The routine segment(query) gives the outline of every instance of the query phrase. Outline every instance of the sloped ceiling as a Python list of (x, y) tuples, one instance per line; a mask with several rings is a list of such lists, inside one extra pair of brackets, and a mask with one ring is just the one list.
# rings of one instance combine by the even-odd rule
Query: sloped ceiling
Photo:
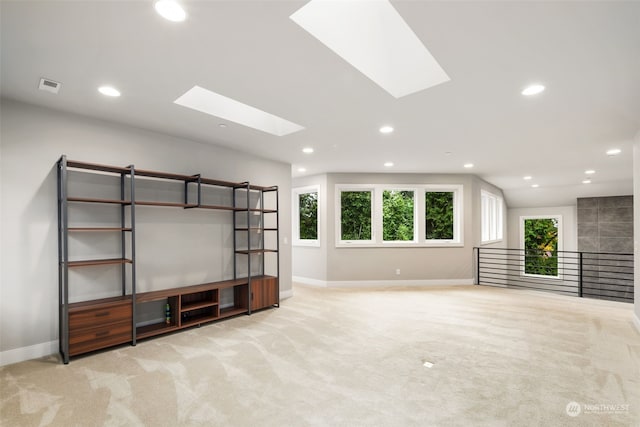
[[(473, 173), (503, 189), (510, 207), (574, 205), (576, 197), (632, 194), (632, 139), (640, 129), (640, 2), (457, 2), (392, 1), (396, 9), (450, 76), (451, 81), (396, 100), (289, 19), (290, 15), (306, 3), (301, 1), (233, 1), (183, 1), (188, 17), (184, 23), (172, 23), (155, 14), (152, 1), (1, 1), (1, 93), (3, 97), (132, 125), (203, 142), (230, 147), (292, 164), (292, 175), (328, 172), (376, 172)], [(305, 126), (305, 130), (279, 138), (178, 106), (172, 102), (196, 84)], [(63, 83), (59, 95), (41, 91), (36, 87), (43, 76)], [(119, 87), (122, 97), (108, 100), (95, 89), (106, 82)], [(530, 99), (519, 93), (530, 82), (542, 82), (547, 91)], [(585, 169), (596, 169), (592, 184), (582, 185)], [(393, 124), (396, 132), (384, 136), (377, 131), (382, 124)], [(609, 157), (604, 152), (613, 146), (623, 150), (619, 156)], [(303, 154), (302, 147), (313, 146), (314, 154)], [(469, 171), (462, 166), (469, 161), (476, 166)], [(384, 168), (385, 161), (393, 161), (394, 168)], [(523, 175), (533, 175), (533, 181), (523, 181)]]

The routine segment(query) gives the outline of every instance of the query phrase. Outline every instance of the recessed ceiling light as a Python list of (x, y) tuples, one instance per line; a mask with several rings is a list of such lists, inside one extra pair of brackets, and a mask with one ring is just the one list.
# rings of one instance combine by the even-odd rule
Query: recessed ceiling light
[(121, 95), (120, 91), (119, 91), (113, 87), (109, 86), (102, 86), (98, 88), (98, 91), (102, 94), (106, 96), (113, 97), (117, 97), (121, 96)]
[(524, 176), (523, 179), (526, 180), (531, 180), (532, 178), (532, 176)]
[(227, 126), (226, 124), (222, 123), (218, 125), (220, 128), (226, 128)]
[(333, 1), (311, 0), (289, 17), (292, 20), (355, 68), (396, 98), (411, 94), (451, 80), (435, 59), (389, 1)]
[(394, 165), (394, 163), (392, 162), (385, 162), (384, 165), (386, 167), (393, 167)]
[(453, 155), (452, 154), (452, 152), (451, 151), (447, 151), (443, 153), (447, 156)]
[(607, 151), (606, 154), (609, 156), (613, 156), (617, 155), (621, 153), (621, 149), (615, 148)]
[(306, 172), (306, 168), (301, 167), (297, 169), (298, 171), (299, 172), (304, 173), (302, 172)]
[(230, 121), (277, 136), (284, 136), (298, 131), (304, 129), (304, 127), (269, 113), (227, 97), (203, 88), (196, 85), (191, 89), (174, 101), (174, 103), (189, 108)]
[(539, 186), (539, 184), (532, 184), (531, 187), (534, 188), (538, 188)]
[(534, 84), (529, 86), (522, 90), (521, 94), (527, 96), (538, 94), (544, 91), (545, 89), (546, 88), (542, 85), (538, 84)]
[(384, 126), (382, 126), (379, 130), (380, 133), (387, 134), (392, 133), (394, 130), (394, 128), (390, 126), (386, 125)]
[(474, 166), (475, 165), (471, 163), (467, 163), (463, 165), (465, 169), (466, 168), (473, 168)]
[(306, 147), (302, 149), (303, 153), (310, 154), (314, 152), (314, 149), (310, 147)]
[(590, 179), (586, 179), (581, 182), (584, 184), (590, 184), (591, 182), (591, 180)]
[(175, 22), (180, 22), (186, 20), (186, 12), (177, 1), (173, 0), (159, 0), (155, 2), (155, 8), (156, 12), (166, 19)]
[(585, 170), (585, 174), (590, 175), (595, 174), (596, 171), (594, 170)]

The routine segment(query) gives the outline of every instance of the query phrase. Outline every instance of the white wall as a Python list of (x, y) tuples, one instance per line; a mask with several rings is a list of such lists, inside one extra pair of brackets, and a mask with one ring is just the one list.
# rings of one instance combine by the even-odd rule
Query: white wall
[(559, 215), (562, 217), (562, 251), (577, 251), (577, 210), (576, 206), (562, 206), (560, 207), (526, 208), (514, 208), (508, 210), (508, 248), (520, 248), (520, 216)]
[[(294, 246), (292, 249), (292, 259), (294, 280), (302, 280), (308, 283), (323, 282), (327, 280), (327, 248), (328, 240), (326, 223), (327, 213), (327, 205), (326, 201), (327, 187), (327, 178), (325, 174), (298, 178), (294, 182), (294, 188), (298, 188), (310, 186), (318, 186), (319, 192), (318, 215), (318, 228), (319, 246)], [(295, 216), (298, 212), (292, 212)]]
[[(187, 174), (202, 173), (203, 176), (231, 181), (248, 181), (260, 185), (276, 185), (280, 186), (281, 294), (291, 294), (291, 247), (283, 241), (290, 242), (291, 218), (290, 194), (291, 190), (290, 165), (266, 160), (212, 145), (199, 143), (143, 130), (24, 104), (2, 99), (0, 160), (1, 194), (0, 202), (1, 238), (0, 252), (2, 265), (0, 291), (0, 365), (57, 351), (58, 315), (57, 200), (55, 163), (63, 153), (73, 160), (124, 166), (134, 164), (137, 168)], [(151, 269), (139, 276), (141, 285), (154, 288), (186, 285), (195, 280), (228, 275), (229, 271), (218, 261), (212, 259), (211, 272), (196, 274), (189, 268), (177, 272), (169, 279), (163, 274), (153, 279)], [(175, 226), (193, 236), (186, 243), (183, 239), (179, 251), (188, 260), (189, 250), (197, 258), (198, 254), (211, 249), (211, 244), (230, 249), (230, 240), (215, 243), (216, 228), (208, 228), (208, 239), (199, 239), (188, 221)], [(183, 213), (196, 223), (204, 223), (206, 213), (161, 208), (148, 214), (148, 224), (154, 221), (167, 222), (167, 239), (158, 239), (163, 244), (180, 233), (168, 228), (175, 217), (167, 219), (168, 212)], [(164, 265), (162, 250), (147, 258), (139, 249), (142, 263), (155, 260), (158, 265)], [(141, 229), (137, 247), (150, 243), (144, 240), (145, 230)], [(212, 214), (216, 221), (229, 222), (231, 218)]]
[[(502, 191), (472, 175), (404, 174), (333, 174), (294, 179), (294, 187), (321, 185), (319, 204), (321, 211), (321, 248), (294, 247), (294, 277), (308, 283), (331, 286), (351, 286), (382, 283), (387, 284), (472, 283), (475, 274), (473, 248), (480, 243), (480, 193), (482, 188), (502, 197)], [(464, 244), (450, 247), (366, 247), (354, 248), (336, 247), (335, 184), (452, 184), (463, 185), (463, 218), (462, 223)], [(505, 217), (505, 241), (494, 246), (506, 246), (506, 221)], [(400, 269), (401, 274), (396, 276), (396, 269)]]

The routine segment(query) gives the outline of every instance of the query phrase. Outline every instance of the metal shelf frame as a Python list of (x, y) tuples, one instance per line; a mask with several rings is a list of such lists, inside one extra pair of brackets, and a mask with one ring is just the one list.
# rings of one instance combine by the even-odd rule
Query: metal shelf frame
[[(123, 168), (73, 161), (69, 161), (64, 154), (57, 162), (58, 224), (58, 256), (59, 294), (59, 350), (64, 364), (69, 364), (69, 268), (86, 265), (120, 265), (121, 273), (121, 296), (127, 296), (127, 270), (129, 270), (131, 285), (133, 331), (131, 338), (132, 344), (136, 345), (135, 324), (136, 264), (135, 259), (135, 172), (133, 164)], [(110, 231), (120, 232), (121, 263), (110, 260), (97, 260), (92, 263), (73, 262), (69, 260), (69, 202), (74, 203), (114, 203), (120, 205), (120, 228), (109, 228)], [(96, 171), (119, 175), (120, 179), (120, 200), (69, 198), (68, 181), (68, 168), (76, 170)], [(130, 233), (129, 252), (129, 258), (127, 258), (127, 233)], [(125, 199), (128, 186), (130, 200)], [(127, 228), (127, 208), (129, 212), (129, 225)]]
[[(138, 335), (136, 306), (145, 300), (137, 301), (136, 250), (136, 206), (158, 206), (227, 211), (231, 213), (233, 225), (233, 280), (247, 280), (246, 310), (233, 309), (221, 310), (220, 319), (245, 312), (250, 316), (252, 309), (252, 277), (259, 276), (252, 273), (252, 259), (254, 252), (261, 256), (260, 276), (264, 276), (267, 252), (276, 254), (276, 275), (278, 303), (273, 306), (279, 306), (279, 282), (280, 270), (279, 247), (279, 209), (278, 186), (264, 187), (252, 185), (248, 182), (232, 182), (203, 178), (200, 174), (185, 175), (137, 169), (132, 165), (121, 167), (69, 160), (63, 154), (57, 162), (58, 230), (59, 333), (59, 350), (64, 364), (69, 364), (69, 309), (76, 310), (78, 306), (100, 304), (101, 299), (69, 304), (69, 268), (89, 268), (99, 265), (111, 265), (115, 268), (120, 265), (121, 296), (116, 298), (131, 304), (132, 318), (131, 344), (136, 346)], [(120, 256), (116, 258), (80, 261), (69, 261), (69, 232), (74, 233), (100, 232), (120, 233)], [(120, 199), (92, 198), (69, 196), (69, 170), (119, 177)], [(108, 226), (88, 227), (69, 227), (69, 204), (88, 204), (119, 205), (120, 223)], [(140, 179), (148, 179), (182, 181), (184, 185), (183, 203), (143, 200), (136, 200), (136, 182)], [(229, 189), (231, 193), (231, 205), (203, 204), (203, 185)], [(265, 248), (265, 232), (276, 232), (276, 248)], [(265, 210), (265, 194), (275, 191), (275, 209), (270, 205)], [(246, 278), (243, 271), (238, 273), (238, 257), (246, 256)], [(265, 215), (276, 215), (275, 226), (265, 227)], [(259, 197), (258, 206), (252, 206), (252, 194)], [(258, 213), (260, 224), (251, 225)], [(237, 248), (246, 242), (247, 250)], [(241, 219), (246, 221), (246, 227), (239, 224)], [(245, 301), (244, 291), (239, 301)], [(247, 239), (239, 238), (244, 232)], [(257, 233), (259, 240), (254, 237)]]

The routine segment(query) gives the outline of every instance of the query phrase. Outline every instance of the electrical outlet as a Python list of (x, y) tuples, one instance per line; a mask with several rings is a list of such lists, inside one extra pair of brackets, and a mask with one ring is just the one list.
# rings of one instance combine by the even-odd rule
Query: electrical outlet
[(396, 269), (395, 273), (396, 275), (400, 275), (401, 274), (401, 270), (399, 268), (397, 269)]

